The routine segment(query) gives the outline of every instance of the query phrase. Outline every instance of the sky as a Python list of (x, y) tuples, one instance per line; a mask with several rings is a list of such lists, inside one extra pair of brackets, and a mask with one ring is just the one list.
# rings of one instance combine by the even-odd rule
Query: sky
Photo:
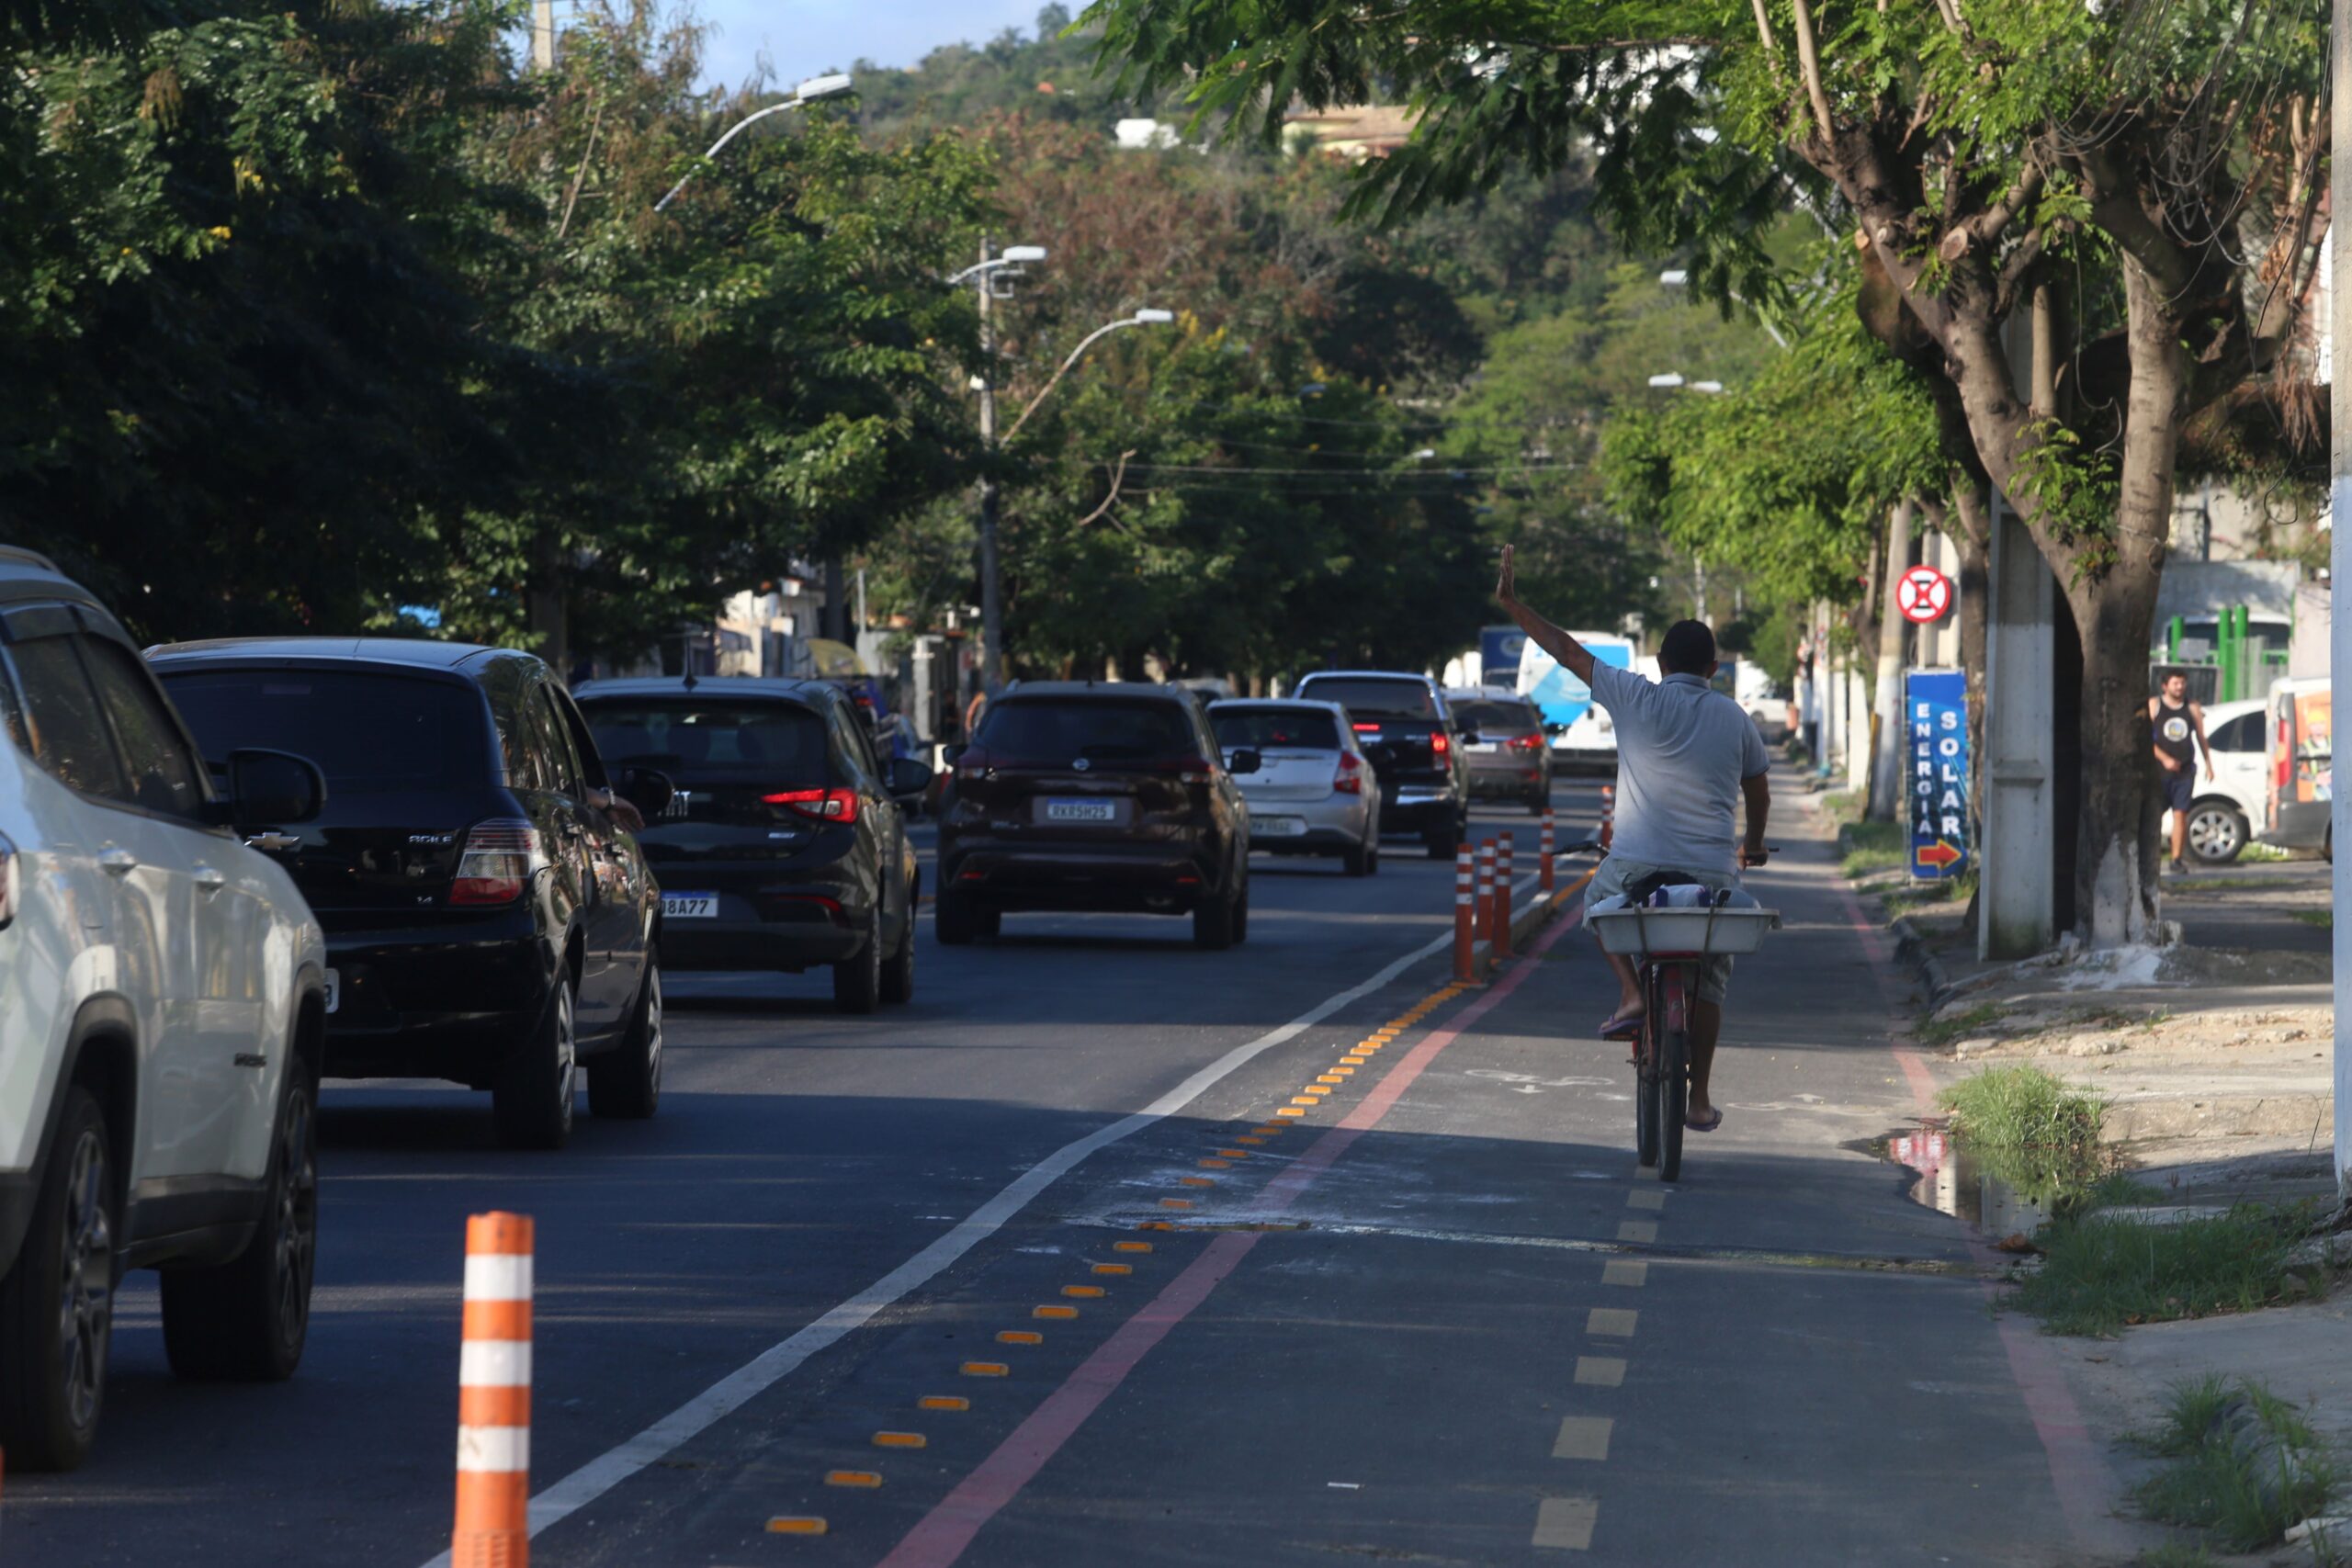
[(961, 41), (982, 42), (1012, 26), (1030, 33), (1043, 0), (699, 0), (696, 9), (714, 28), (707, 45), (707, 82), (717, 85), (738, 85), (749, 76), (764, 52), (779, 83), (786, 85), (834, 69), (844, 69), (861, 56), (886, 66), (911, 66), (933, 47)]

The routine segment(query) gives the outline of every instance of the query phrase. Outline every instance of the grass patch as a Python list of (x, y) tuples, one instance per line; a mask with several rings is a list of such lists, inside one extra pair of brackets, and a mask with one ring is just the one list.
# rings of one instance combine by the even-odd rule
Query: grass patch
[(2200, 1531), (2205, 1545), (2247, 1553), (2279, 1542), (2289, 1527), (2323, 1512), (2342, 1481), (2340, 1469), (2295, 1408), (2249, 1379), (2229, 1383), (2217, 1376), (2176, 1387), (2162, 1427), (2144, 1440), (2145, 1446), (2172, 1461), (2135, 1488), (2135, 1498), (2149, 1517)]
[(1826, 791), (1819, 798), (1821, 809), (1833, 823), (1842, 825), (1853, 822), (1860, 818), (1866, 808), (1866, 799), (1862, 792), (1852, 790)]
[(1972, 868), (1957, 877), (1917, 882), (1883, 891), (1879, 896), (1891, 921), (1915, 909), (1965, 903), (1975, 895), (1978, 873)]
[(2014, 1303), (2041, 1317), (2050, 1333), (2108, 1336), (2129, 1325), (2190, 1318), (2258, 1308), (2278, 1299), (2291, 1249), (2305, 1224), (2296, 1212), (2245, 1204), (2224, 1214), (2163, 1225), (2092, 1213), (2056, 1219), (2040, 1235), (2044, 1256), (2041, 1269), (2022, 1280)]
[(2297, 885), (2277, 878), (2187, 875), (2165, 880), (2162, 886), (2165, 897), (2234, 891), (2263, 890), (2291, 893)]
[(2169, 1541), (2143, 1555), (2138, 1562), (2137, 1568), (2222, 1568), (2220, 1562), (2205, 1548)]
[(2333, 930), (2333, 909), (2300, 910), (2290, 912), (2290, 918), (2300, 922), (2319, 928)]
[[(1954, 1131), (1978, 1150), (2082, 1149), (2096, 1145), (2107, 1102), (2094, 1093), (2070, 1086), (2036, 1066), (2016, 1066), (1987, 1068), (1943, 1090), (1939, 1100), (1951, 1114)], [(1951, 1021), (1956, 1024), (1974, 1017), (1974, 1010)]]
[(2242, 848), (2237, 858), (2241, 863), (2258, 863), (2288, 861), (2293, 857), (2289, 852), (2275, 846), (2250, 841)]
[(1921, 1043), (1936, 1047), (1947, 1045), (1957, 1040), (1984, 1032), (2001, 1015), (2002, 1009), (1996, 1003), (1984, 1003), (1940, 1021), (1930, 1018), (1921, 1023), (1914, 1033)]
[(1881, 870), (1902, 867), (1908, 863), (1909, 836), (1905, 825), (1893, 822), (1847, 821), (1840, 828), (1838, 838), (1838, 848), (1842, 852), (1841, 870), (1849, 879)]

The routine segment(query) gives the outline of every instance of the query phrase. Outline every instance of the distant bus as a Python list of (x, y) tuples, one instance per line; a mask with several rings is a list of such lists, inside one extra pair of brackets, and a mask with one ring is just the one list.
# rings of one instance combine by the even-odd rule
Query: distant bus
[[(1589, 686), (1560, 665), (1538, 645), (1526, 643), (1518, 663), (1515, 691), (1533, 700), (1542, 713), (1556, 761), (1615, 768), (1618, 742), (1610, 717), (1594, 705)], [(1629, 638), (1612, 634), (1577, 632), (1570, 634), (1594, 655), (1597, 661), (1623, 669), (1634, 667), (1634, 646)]]
[(1515, 624), (1483, 627), (1480, 635), (1481, 684), (1517, 691), (1516, 677), (1527, 643), (1525, 634)]

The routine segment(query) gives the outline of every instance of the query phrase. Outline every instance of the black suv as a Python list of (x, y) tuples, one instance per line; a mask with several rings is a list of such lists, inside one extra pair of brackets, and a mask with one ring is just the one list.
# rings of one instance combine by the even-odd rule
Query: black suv
[(1248, 913), (1249, 810), (1233, 775), (1259, 768), (1254, 750), (1236, 750), (1227, 768), (1193, 694), (1181, 687), (1139, 683), (1017, 682), (988, 706), (971, 745), (947, 750), (954, 773), (941, 807), (935, 926), (940, 942), (954, 945), (995, 933), (1008, 910), (1111, 910), (1193, 915), (1197, 945), (1220, 950), (1245, 940)]
[(882, 1001), (904, 1002), (912, 997), (919, 872), (896, 797), (922, 794), (933, 771), (920, 761), (879, 757), (854, 694), (828, 680), (613, 680), (584, 684), (576, 695), (602, 751), (616, 765), (658, 767), (676, 786), (667, 808), (641, 834), (646, 854), (663, 881), (663, 956), (673, 968), (802, 970), (830, 964), (836, 1001), (844, 1012), (869, 1013)]
[[(583, 1067), (596, 1114), (649, 1117), (659, 1103), (662, 1040), (658, 890), (636, 840), (616, 810), (612, 788), (585, 722), (546, 665), (528, 653), (416, 639), (253, 638), (180, 644), (150, 650), (150, 660), (216, 772), (232, 752), (255, 747), (300, 751), (325, 770), (329, 800), (314, 822), (266, 829), (249, 840), (286, 863), (323, 926), (330, 960), (325, 1075), (444, 1077), (490, 1091), (500, 1141), (516, 1147), (558, 1147), (571, 1131), (576, 1079)], [(668, 781), (651, 773), (621, 781), (631, 804), (650, 815), (668, 803)]]
[(1426, 676), (1392, 671), (1318, 671), (1305, 677), (1292, 695), (1299, 699), (1338, 703), (1348, 710), (1360, 745), (1372, 761), (1381, 789), (1383, 832), (1419, 832), (1431, 858), (1451, 859), (1467, 834), (1469, 787), (1467, 745), (1479, 739), (1476, 727), (1457, 720), (1439, 683)]

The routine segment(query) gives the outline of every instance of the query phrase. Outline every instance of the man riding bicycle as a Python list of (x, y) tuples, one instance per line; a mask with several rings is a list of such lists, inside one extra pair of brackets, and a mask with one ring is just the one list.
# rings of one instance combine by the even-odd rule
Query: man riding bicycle
[[(1687, 619), (1669, 627), (1658, 649), (1659, 683), (1599, 660), (1572, 637), (1517, 599), (1511, 547), (1505, 546), (1495, 596), (1530, 638), (1591, 689), (1594, 701), (1611, 716), (1618, 742), (1617, 808), (1611, 852), (1587, 889), (1588, 907), (1645, 881), (1694, 884), (1720, 890), (1737, 886), (1737, 870), (1765, 864), (1769, 759), (1753, 720), (1733, 701), (1709, 686), (1718, 663), (1713, 635), (1705, 623)], [(1690, 1021), (1690, 1096), (1686, 1126), (1712, 1132), (1723, 1119), (1709, 1099), (1710, 1075), (1732, 960), (1715, 953), (1702, 964)], [(1603, 1039), (1637, 1037), (1646, 1005), (1631, 959), (1608, 953), (1620, 987), (1617, 1008), (1600, 1030)], [(1735, 846), (1734, 810), (1744, 795), (1747, 837)]]

